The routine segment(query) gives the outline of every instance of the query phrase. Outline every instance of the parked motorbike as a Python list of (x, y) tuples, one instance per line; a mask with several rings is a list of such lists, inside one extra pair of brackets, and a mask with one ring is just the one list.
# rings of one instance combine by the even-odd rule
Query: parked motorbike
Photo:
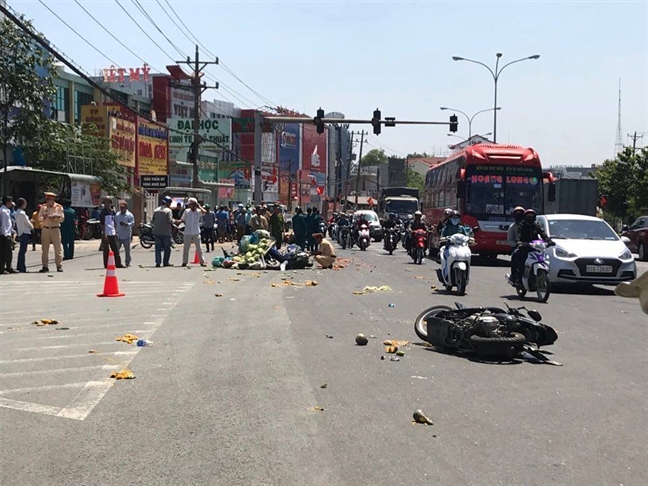
[(392, 255), (394, 250), (397, 248), (398, 240), (398, 233), (396, 228), (389, 228), (385, 230), (384, 249), (389, 252), (390, 255)]
[(344, 225), (339, 228), (338, 241), (342, 247), (342, 249), (346, 249), (347, 247), (352, 248), (353, 244), (352, 232), (350, 226)]
[(535, 291), (537, 295), (537, 300), (543, 303), (547, 301), (550, 295), (549, 262), (545, 257), (545, 250), (549, 247), (554, 245), (554, 243), (546, 243), (541, 240), (535, 240), (526, 244), (531, 250), (528, 254), (524, 265), (519, 285), (512, 281), (509, 273), (506, 276), (507, 283), (516, 288), (517, 295), (521, 298), (525, 297), (528, 291)]
[(457, 233), (447, 238), (440, 240), (448, 245), (440, 253), (440, 258), (441, 268), (437, 269), (437, 276), (439, 280), (444, 286), (447, 291), (451, 291), (456, 286), (458, 295), (465, 295), (470, 275), (471, 252), (469, 245), (474, 244), (474, 239), (459, 233)]
[(410, 255), (415, 263), (421, 265), (425, 254), (426, 241), (427, 237), (427, 232), (422, 229), (418, 229), (411, 233)]
[(176, 244), (180, 245), (184, 243), (184, 232), (185, 224), (183, 223), (178, 224), (173, 224), (172, 227), (172, 244)]
[(365, 224), (361, 224), (358, 234), (358, 246), (360, 247), (361, 251), (365, 251), (370, 244), (370, 234), (369, 227)]
[(87, 225), (89, 229), (92, 238), (98, 239), (102, 238), (102, 233), (100, 221), (97, 219), (92, 218), (87, 221)]
[(153, 225), (146, 223), (140, 223), (139, 228), (139, 240), (140, 244), (143, 248), (148, 249), (152, 247), (155, 241), (153, 233)]
[(415, 332), (420, 339), (437, 347), (453, 350), (474, 351), (479, 357), (497, 360), (512, 359), (525, 351), (538, 359), (553, 364), (560, 364), (551, 361), (543, 354), (538, 351), (539, 347), (553, 344), (557, 339), (557, 333), (551, 326), (540, 323), (542, 317), (537, 311), (524, 308), (512, 308), (507, 305), (507, 310), (495, 307), (483, 307), (471, 308), (455, 302), (455, 309), (442, 305), (432, 307), (422, 312), (415, 321)]

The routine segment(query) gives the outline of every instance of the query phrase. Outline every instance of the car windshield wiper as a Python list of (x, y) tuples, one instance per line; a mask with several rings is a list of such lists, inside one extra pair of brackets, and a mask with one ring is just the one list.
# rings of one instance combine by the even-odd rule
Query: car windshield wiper
[(564, 236), (560, 235), (551, 235), (550, 237), (553, 239), (568, 239)]

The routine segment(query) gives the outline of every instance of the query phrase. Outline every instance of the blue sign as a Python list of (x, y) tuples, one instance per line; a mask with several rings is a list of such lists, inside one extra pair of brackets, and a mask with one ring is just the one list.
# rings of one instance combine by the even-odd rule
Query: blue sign
[(286, 124), (283, 131), (280, 136), (279, 153), (279, 162), (281, 171), (289, 170), (291, 175), (296, 175), (299, 168), (299, 159), (301, 151), (300, 134), (300, 124)]

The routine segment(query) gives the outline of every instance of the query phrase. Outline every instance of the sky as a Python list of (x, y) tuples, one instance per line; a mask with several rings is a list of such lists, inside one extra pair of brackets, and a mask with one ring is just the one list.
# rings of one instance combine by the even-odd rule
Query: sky
[[(369, 119), (376, 108), (398, 120), (447, 121), (451, 112), (438, 109), (444, 105), (470, 114), (494, 107), (494, 79), (485, 67), (469, 62), (452, 60), (452, 55), (480, 61), (494, 68), (496, 52), (502, 53), (500, 65), (539, 53), (540, 59), (516, 63), (503, 70), (498, 82), (497, 142), (533, 147), (539, 154), (544, 165), (595, 165), (614, 155), (617, 124), (619, 78), (621, 82), (623, 140), (631, 145), (627, 133), (646, 132), (638, 146), (648, 145), (648, 1), (545, 1), (541, 2), (443, 1), (292, 1), (139, 0), (139, 4), (183, 55), (163, 37), (131, 0), (78, 0), (105, 27), (157, 72), (195, 51), (192, 35), (222, 62), (207, 69), (211, 78), (221, 81), (221, 89), (205, 93), (205, 99), (226, 99), (243, 108), (278, 105), (314, 115), (318, 108), (344, 113), (347, 118)], [(25, 15), (56, 47), (91, 74), (112, 64), (103, 54), (122, 67), (139, 67), (143, 63), (108, 34), (72, 0), (42, 0), (91, 44), (85, 43), (37, 0), (8, 0), (9, 6)], [(365, 149), (382, 148), (390, 155), (402, 156), (412, 152), (440, 153), (459, 138), (448, 137), (447, 126), (409, 126), (383, 127), (380, 136), (374, 136), (370, 125), (352, 125), (352, 130), (369, 130)], [(477, 114), (472, 124), (472, 135), (493, 132), (493, 111)], [(459, 114), (459, 137), (468, 137), (467, 118)], [(118, 1), (159, 46), (151, 41), (120, 8)], [(189, 35), (170, 9), (167, 1), (191, 30)]]

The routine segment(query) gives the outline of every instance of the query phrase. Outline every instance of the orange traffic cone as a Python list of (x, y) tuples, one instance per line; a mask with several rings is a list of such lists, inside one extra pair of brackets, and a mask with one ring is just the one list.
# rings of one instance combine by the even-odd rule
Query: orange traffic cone
[(193, 264), (199, 264), (201, 263), (199, 257), (197, 250), (196, 249), (194, 259), (192, 263)]
[(111, 250), (109, 253), (108, 264), (106, 271), (105, 278), (104, 289), (102, 294), (97, 294), (98, 297), (120, 297), (125, 295), (124, 293), (120, 293), (118, 287), (118, 281), (116, 275), (116, 270), (115, 263), (114, 254)]

